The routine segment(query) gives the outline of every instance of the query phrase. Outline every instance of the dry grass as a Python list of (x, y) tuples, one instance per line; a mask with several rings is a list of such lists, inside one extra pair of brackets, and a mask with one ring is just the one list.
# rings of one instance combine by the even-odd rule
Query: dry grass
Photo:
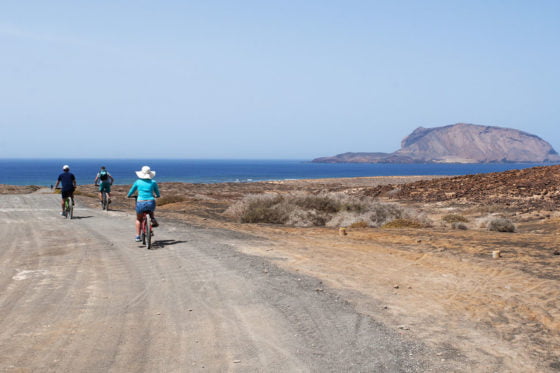
[(349, 228), (365, 228), (369, 227), (368, 223), (364, 221), (359, 221), (354, 223), (350, 225), (349, 224)]
[(403, 218), (399, 219), (396, 219), (387, 223), (382, 225), (382, 228), (426, 228), (430, 226), (425, 222), (418, 220), (412, 219)]
[(185, 196), (179, 195), (166, 195), (160, 198), (159, 198), (157, 202), (158, 206), (162, 206), (164, 205), (182, 202), (186, 200)]
[(456, 214), (449, 214), (442, 217), (442, 220), (447, 223), (465, 223), (469, 221), (467, 218), (462, 215)]

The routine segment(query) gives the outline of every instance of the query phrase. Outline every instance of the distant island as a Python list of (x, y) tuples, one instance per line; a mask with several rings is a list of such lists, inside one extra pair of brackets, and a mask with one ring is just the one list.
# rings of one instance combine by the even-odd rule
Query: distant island
[(487, 126), (463, 123), (458, 123), (452, 125), (430, 128), (419, 127), (402, 140), (400, 149), (392, 153), (370, 152), (350, 152), (328, 157), (315, 158), (312, 162), (319, 163), (536, 163), (559, 162), (560, 157), (550, 144), (535, 135), (514, 129), (492, 126)]

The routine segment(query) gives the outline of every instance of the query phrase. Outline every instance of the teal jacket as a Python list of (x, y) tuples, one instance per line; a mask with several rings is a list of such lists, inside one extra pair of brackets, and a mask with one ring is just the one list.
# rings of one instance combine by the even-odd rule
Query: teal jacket
[(138, 200), (154, 200), (154, 193), (158, 197), (160, 197), (159, 189), (156, 181), (149, 179), (138, 179), (132, 186), (127, 195), (128, 198), (133, 195), (138, 190)]

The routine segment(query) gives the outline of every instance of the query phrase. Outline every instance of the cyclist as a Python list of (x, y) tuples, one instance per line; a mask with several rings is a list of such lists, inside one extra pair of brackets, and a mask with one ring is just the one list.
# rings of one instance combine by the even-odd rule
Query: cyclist
[(75, 176), (71, 173), (68, 165), (63, 165), (63, 173), (60, 174), (55, 185), (55, 189), (58, 188), (58, 185), (61, 184), (61, 192), (62, 200), (61, 204), (62, 210), (61, 215), (66, 216), (64, 205), (64, 200), (69, 197), (71, 198), (73, 206), (74, 204), (74, 198), (73, 194), (75, 190), (77, 185)]
[(136, 206), (136, 213), (137, 215), (135, 224), (136, 228), (136, 243), (141, 241), (140, 231), (141, 229), (141, 223), (143, 219), (143, 213), (148, 212), (152, 220), (152, 227), (156, 227), (159, 225), (154, 217), (154, 213), (156, 206), (155, 197), (160, 198), (160, 192), (157, 183), (154, 179), (156, 172), (151, 170), (149, 166), (143, 166), (141, 171), (136, 171), (138, 178), (128, 192), (127, 197), (131, 197), (138, 190), (138, 196)]
[(99, 198), (101, 205), (103, 202), (102, 194), (104, 190), (108, 197), (108, 203), (111, 203), (111, 186), (114, 181), (114, 179), (107, 170), (105, 166), (102, 166), (96, 176), (94, 183), (95, 185), (99, 185)]

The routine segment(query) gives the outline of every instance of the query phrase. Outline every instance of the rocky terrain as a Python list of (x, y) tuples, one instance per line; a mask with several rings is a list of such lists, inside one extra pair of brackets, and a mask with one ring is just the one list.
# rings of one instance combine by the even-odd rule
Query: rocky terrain
[(330, 157), (317, 158), (312, 162), (327, 163), (342, 163), (346, 162), (363, 163), (423, 163), (428, 162), (451, 163), (487, 163), (510, 162), (560, 162), (560, 157), (549, 143), (534, 135), (514, 129), (459, 123), (454, 125), (432, 128), (418, 128), (402, 140), (401, 148), (393, 153), (345, 153)]
[(466, 204), (494, 205), (498, 204), (520, 212), (525, 212), (537, 210), (555, 211), (560, 209), (560, 165), (539, 167), (495, 173), (470, 175), (419, 181), (402, 185), (393, 184), (373, 187), (363, 191), (366, 195), (418, 202), (440, 202), (445, 201)]

